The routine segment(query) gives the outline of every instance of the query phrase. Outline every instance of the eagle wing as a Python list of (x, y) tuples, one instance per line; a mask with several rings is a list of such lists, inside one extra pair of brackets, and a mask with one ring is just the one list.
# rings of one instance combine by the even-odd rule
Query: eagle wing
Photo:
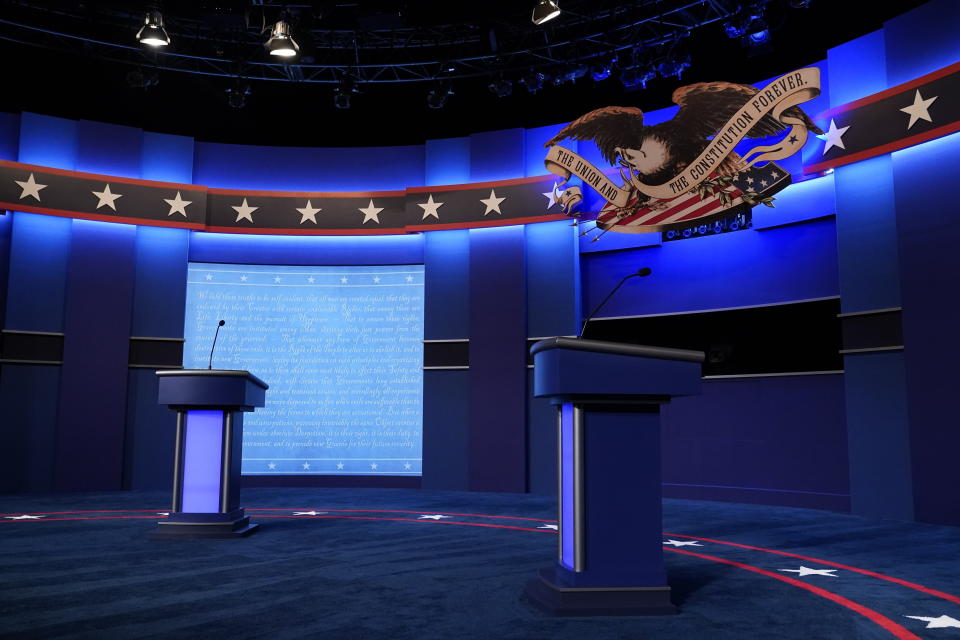
[[(689, 134), (704, 138), (715, 135), (722, 126), (759, 91), (752, 86), (723, 82), (706, 82), (683, 86), (674, 91), (672, 99), (680, 108), (673, 121)], [(765, 137), (775, 135), (786, 129), (787, 125), (767, 114), (763, 117), (748, 131), (747, 136), (752, 138)], [(784, 114), (801, 119), (808, 128), (816, 134), (824, 133), (798, 106), (785, 109)]]
[(643, 137), (643, 111), (634, 107), (626, 107), (610, 106), (589, 112), (566, 126), (543, 146), (549, 147), (566, 138), (577, 140), (594, 140), (603, 157), (612, 165), (617, 163), (616, 147), (632, 147)]

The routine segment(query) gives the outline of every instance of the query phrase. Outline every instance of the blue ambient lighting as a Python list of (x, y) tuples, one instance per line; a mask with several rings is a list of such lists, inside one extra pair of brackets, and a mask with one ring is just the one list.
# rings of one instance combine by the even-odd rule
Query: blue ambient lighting
[(187, 410), (184, 450), (184, 457), (181, 511), (189, 513), (218, 513), (220, 509), (220, 496), (223, 412), (208, 410)]
[(561, 564), (570, 570), (574, 570), (575, 529), (574, 508), (574, 485), (575, 481), (574, 468), (574, 408), (572, 403), (563, 403), (560, 408), (561, 468), (561, 553)]

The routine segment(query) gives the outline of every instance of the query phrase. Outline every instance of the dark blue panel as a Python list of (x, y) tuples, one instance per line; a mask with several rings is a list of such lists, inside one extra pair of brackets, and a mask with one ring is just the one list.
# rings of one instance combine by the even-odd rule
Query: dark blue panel
[(428, 340), (468, 338), (470, 325), (469, 304), (470, 237), (468, 230), (449, 230), (424, 233), (425, 297), (425, 321), (424, 336)]
[(883, 26), (887, 49), (891, 54), (887, 61), (887, 75), (890, 85), (897, 85), (948, 66), (960, 60), (960, 40), (957, 36), (960, 31), (960, 4), (954, 0), (932, 0), (922, 6), (895, 18)]
[(55, 437), (57, 414), (57, 400), (60, 372), (59, 367), (5, 364), (0, 367), (0, 405), (2, 409), (2, 419), (0, 423), (0, 438), (4, 443), (0, 450), (0, 492), (35, 491), (49, 491), (53, 490)]
[[(885, 57), (884, 35), (882, 31), (876, 31), (828, 50), (827, 66), (829, 70), (829, 95), (831, 106), (838, 106), (878, 92), (888, 88), (886, 71), (884, 63)], [(811, 111), (810, 116), (817, 115)]]
[[(559, 132), (566, 124), (557, 124), (533, 128), (525, 130), (524, 160), (525, 166), (524, 176), (535, 176), (544, 175), (548, 173), (543, 162), (548, 150), (543, 145)], [(579, 145), (577, 141), (568, 139), (563, 142), (564, 147), (576, 153)]]
[(434, 371), (424, 371), (423, 424), (423, 464), (422, 485), (423, 489), (442, 490), (469, 490), (468, 426), (470, 422), (470, 373), (464, 370)]
[(12, 217), (9, 281), (6, 305), (6, 328), (10, 329), (57, 332), (63, 330), (64, 302), (67, 262), (71, 240), (72, 221), (68, 219), (20, 212), (7, 215)]
[(351, 191), (397, 190), (424, 185), (424, 146), (407, 146), (331, 149), (237, 145), (197, 142), (196, 147), (196, 162), (193, 175), (195, 183), (217, 188), (294, 191)]
[(189, 261), (194, 262), (303, 265), (370, 265), (419, 264), (423, 262), (423, 240), (420, 234), (388, 236), (347, 237), (307, 236), (273, 236), (195, 232), (191, 234)]
[(576, 230), (565, 221), (535, 224), (526, 226), (526, 244), (528, 337), (544, 337), (576, 334), (580, 320), (580, 277)]
[(12, 161), (17, 161), (19, 154), (20, 114), (0, 113), (0, 159)]
[(914, 518), (910, 454), (911, 450), (909, 429), (903, 352), (847, 354), (844, 359), (850, 478), (851, 512), (865, 517), (910, 520)]
[(470, 230), (470, 418), (469, 422), (470, 486), (472, 490), (522, 492), (526, 490), (526, 324), (524, 246), (524, 229), (521, 225)]
[(74, 220), (65, 303), (64, 342), (64, 362), (61, 371), (57, 433), (56, 488), (72, 490), (120, 489), (122, 483), (128, 355), (134, 275), (136, 227), (122, 224)]
[(527, 394), (527, 405), (528, 453), (527, 457), (528, 479), (528, 490), (533, 494), (556, 495), (558, 488), (557, 465), (558, 446), (557, 433), (558, 426), (557, 407), (544, 398), (534, 398), (533, 393), (533, 369), (528, 369)]
[(78, 124), (78, 152), (76, 166), (77, 170), (108, 175), (136, 178), (140, 178), (140, 166), (142, 150), (142, 130), (132, 127), (82, 120)]
[(654, 273), (650, 277), (629, 281), (604, 307), (598, 317), (613, 317), (747, 306), (836, 296), (838, 292), (834, 224), (832, 218), (762, 231), (750, 230), (666, 243), (662, 247), (581, 256), (584, 293), (583, 311), (593, 310), (624, 276), (642, 267), (651, 267)]
[(139, 369), (130, 369), (127, 386), (127, 413), (124, 446), (123, 489), (170, 489), (172, 485), (176, 413), (157, 402), (158, 380), (153, 370)]
[(144, 132), (142, 149), (140, 174), (143, 179), (171, 182), (186, 183), (192, 183), (193, 169), (194, 143), (192, 138), (174, 135)]
[(923, 521), (960, 525), (960, 504), (955, 489), (960, 483), (960, 465), (956, 465), (956, 452), (960, 450), (960, 430), (955, 428), (957, 363), (960, 352), (956, 334), (960, 321), (960, 300), (956, 295), (956, 276), (960, 271), (960, 229), (957, 224), (957, 208), (952, 199), (953, 185), (960, 184), (960, 133), (894, 153), (893, 160), (903, 303), (903, 325), (915, 509), (916, 519)]
[(837, 168), (834, 174), (837, 215), (837, 248), (839, 255), (840, 288), (843, 312), (849, 312), (896, 307), (900, 306), (900, 289), (898, 279), (897, 235), (891, 157), (886, 155)]
[(131, 327), (131, 335), (141, 337), (183, 337), (187, 271), (187, 259), (190, 234), (188, 230), (141, 226), (136, 229), (136, 259), (134, 292)]
[(663, 476), (666, 496), (699, 499), (714, 499), (846, 510), (848, 502), (847, 436), (844, 426), (844, 381), (842, 375), (811, 375), (704, 381), (702, 395), (676, 399), (664, 409)]
[(524, 158), (525, 134), (523, 129), (504, 130), (474, 134), (470, 136), (470, 182), (480, 182), (518, 178), (524, 176), (525, 163)]
[(425, 147), (425, 186), (458, 184), (470, 182), (470, 139), (466, 137), (426, 141)]
[(776, 195), (775, 208), (761, 206), (754, 208), (752, 216), (755, 229), (761, 229), (773, 226), (793, 223), (829, 215), (834, 215), (836, 211), (834, 181), (832, 174), (820, 178), (812, 179), (791, 185)]
[(10, 250), (12, 238), (13, 215), (9, 212), (0, 211), (0, 327), (6, 327), (6, 314), (8, 285), (10, 270)]
[(78, 148), (77, 121), (24, 112), (20, 119), (19, 162), (72, 170), (76, 168)]

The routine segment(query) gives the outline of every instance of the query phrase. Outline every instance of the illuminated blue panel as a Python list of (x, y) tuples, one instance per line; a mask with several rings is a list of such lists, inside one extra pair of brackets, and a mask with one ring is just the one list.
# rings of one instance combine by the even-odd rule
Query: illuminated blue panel
[(141, 178), (149, 180), (183, 183), (191, 183), (193, 176), (193, 166), (194, 144), (193, 139), (189, 137), (167, 134), (144, 132), (141, 159)]
[(18, 114), (0, 113), (0, 159), (15, 161), (18, 159), (19, 151), (19, 141), (20, 119)]
[[(524, 155), (525, 159), (525, 176), (537, 176), (549, 173), (544, 166), (544, 158), (548, 151), (543, 145), (563, 128), (566, 124), (558, 124), (528, 129), (525, 133)], [(563, 142), (563, 146), (571, 151), (578, 152), (578, 141), (568, 139)], [(583, 144), (593, 145), (592, 141)]]
[(410, 234), (375, 236), (295, 236), (231, 234), (192, 232), (190, 243), (190, 260), (197, 262), (225, 262), (261, 264), (316, 265), (358, 265), (421, 264), (423, 260), (423, 237), (419, 234)]
[(10, 329), (57, 332), (63, 330), (66, 275), (73, 221), (69, 219), (14, 211), (11, 237), (9, 286), (6, 305), (6, 328)]
[(960, 4), (954, 0), (933, 0), (886, 23), (883, 29), (888, 50), (892, 54), (887, 61), (888, 79), (891, 85), (897, 85), (948, 66), (960, 60), (960, 40), (957, 36), (960, 31)]
[(177, 338), (182, 336), (189, 235), (188, 230), (146, 226), (137, 226), (136, 231), (136, 268), (131, 330), (132, 336), (149, 337), (168, 337)]
[(78, 139), (78, 152), (76, 170), (107, 175), (134, 178), (140, 178), (140, 165), (142, 150), (142, 130), (133, 127), (82, 120), (77, 125)]
[(359, 191), (398, 190), (424, 185), (424, 149), (423, 145), (405, 146), (342, 148), (307, 148), (240, 145), (196, 142), (195, 182), (209, 187), (252, 190), (311, 191)]
[(425, 147), (425, 184), (429, 186), (459, 184), (469, 183), (470, 179), (470, 139), (466, 137), (426, 141)]
[(328, 475), (421, 475), (424, 266), (391, 266), (313, 267), (190, 263), (188, 272), (184, 367), (205, 369), (218, 320), (225, 320), (213, 361), (214, 368), (249, 370), (271, 386), (267, 406), (244, 419), (243, 473), (261, 475), (323, 474)]
[(752, 213), (754, 228), (759, 229), (798, 222), (809, 219), (836, 214), (836, 206), (833, 174), (805, 181), (789, 186), (775, 196), (775, 207), (758, 206), (754, 208)]
[(574, 569), (575, 530), (574, 505), (575, 476), (574, 469), (574, 408), (572, 403), (563, 403), (560, 408), (561, 474), (561, 564), (570, 570)]
[(181, 511), (189, 513), (216, 513), (220, 511), (220, 494), (223, 426), (224, 416), (222, 411), (199, 410), (187, 411), (184, 448), (184, 458)]
[(559, 335), (569, 335), (575, 333), (580, 319), (580, 278), (576, 231), (567, 221), (533, 224), (525, 226), (527, 289), (527, 337), (545, 337)]
[(878, 92), (888, 88), (887, 75), (884, 65), (885, 55), (884, 35), (882, 31), (876, 31), (828, 50), (829, 85), (829, 98), (832, 106), (838, 106)]
[(470, 136), (470, 182), (483, 182), (519, 178), (524, 176), (524, 161), (523, 154), (525, 138), (524, 129), (508, 129), (474, 134)]
[(469, 336), (469, 256), (470, 246), (469, 229), (425, 232), (425, 337), (430, 340), (465, 338)]
[(77, 158), (77, 121), (24, 112), (21, 114), (20, 123), (19, 162), (63, 169), (74, 170)]

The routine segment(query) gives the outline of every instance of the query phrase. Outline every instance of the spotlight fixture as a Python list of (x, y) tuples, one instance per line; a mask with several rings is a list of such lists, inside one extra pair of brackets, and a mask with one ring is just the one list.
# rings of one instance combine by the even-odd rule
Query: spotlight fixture
[(662, 78), (675, 77), (679, 80), (685, 70), (691, 66), (691, 60), (689, 56), (682, 56), (664, 61), (657, 66), (657, 72)]
[(427, 106), (432, 109), (440, 109), (445, 106), (449, 96), (454, 93), (449, 83), (439, 83), (428, 92), (426, 100)]
[(620, 80), (626, 90), (631, 90), (639, 88), (646, 89), (648, 83), (657, 78), (657, 72), (652, 66), (646, 65), (633, 65), (622, 70), (620, 76)]
[(535, 70), (531, 70), (529, 73), (522, 77), (520, 81), (525, 87), (529, 93), (534, 94), (541, 89), (546, 79), (545, 74)]
[(510, 96), (512, 93), (512, 83), (502, 75), (499, 75), (489, 83), (488, 88), (491, 92), (499, 98), (504, 98)]
[(156, 47), (165, 46), (170, 45), (170, 39), (163, 25), (163, 19), (161, 13), (155, 10), (146, 12), (144, 24), (136, 35), (137, 40), (143, 44)]
[(555, 18), (560, 15), (561, 11), (557, 4), (554, 0), (539, 0), (534, 7), (532, 15), (532, 22), (536, 25), (541, 25)]
[(279, 20), (274, 25), (272, 29), (270, 38), (266, 41), (265, 45), (268, 50), (270, 55), (287, 58), (296, 56), (299, 50), (299, 47), (290, 34), (290, 28), (288, 23), (283, 20)]
[(242, 84), (238, 81), (234, 87), (227, 88), (226, 91), (228, 105), (232, 108), (237, 109), (243, 109), (246, 105), (246, 100), (251, 94), (250, 86), (246, 84)]
[(765, 44), (770, 40), (771, 36), (768, 25), (762, 17), (758, 15), (753, 15), (746, 28), (746, 33), (745, 40), (748, 46), (753, 46)]
[(352, 94), (359, 92), (355, 85), (353, 78), (347, 76), (343, 76), (334, 92), (334, 106), (338, 109), (350, 109), (351, 105), (351, 100)]
[(594, 64), (590, 72), (591, 77), (593, 81), (598, 82), (608, 79), (610, 76), (616, 59), (611, 60), (605, 61)]

